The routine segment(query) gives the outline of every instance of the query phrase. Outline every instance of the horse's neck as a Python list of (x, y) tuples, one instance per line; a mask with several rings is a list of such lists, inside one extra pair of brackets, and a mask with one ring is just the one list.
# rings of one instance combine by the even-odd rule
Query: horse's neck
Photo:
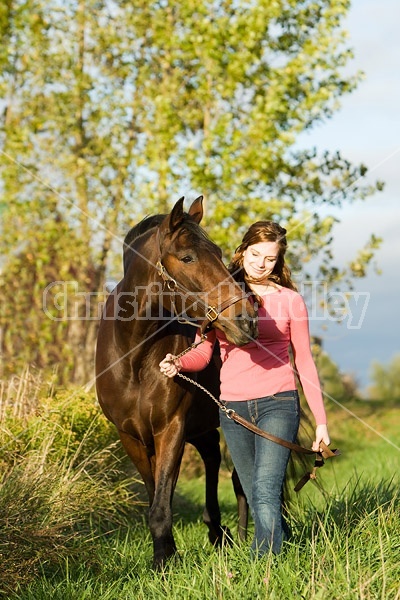
[(159, 322), (155, 319), (147, 318), (145, 313), (139, 314), (134, 306), (125, 311), (123, 306), (118, 308), (118, 313), (114, 321), (114, 327), (117, 343), (123, 354), (128, 352), (131, 359), (141, 355), (146, 352), (148, 346), (152, 341), (157, 333), (159, 326)]
[(146, 346), (146, 339), (151, 339), (159, 327), (159, 322), (162, 318), (163, 312), (161, 298), (163, 291), (161, 282), (157, 281), (155, 265), (157, 258), (154, 248), (154, 241), (150, 235), (141, 246), (132, 253), (130, 262), (124, 277), (118, 285), (115, 301), (115, 326), (119, 340), (130, 347), (135, 346), (139, 348)]

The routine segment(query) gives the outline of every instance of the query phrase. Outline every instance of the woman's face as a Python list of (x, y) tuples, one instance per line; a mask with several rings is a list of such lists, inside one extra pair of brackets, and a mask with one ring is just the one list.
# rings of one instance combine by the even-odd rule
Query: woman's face
[(262, 279), (270, 274), (274, 269), (279, 253), (279, 246), (277, 242), (260, 242), (247, 247), (243, 254), (243, 268), (248, 276), (254, 279)]

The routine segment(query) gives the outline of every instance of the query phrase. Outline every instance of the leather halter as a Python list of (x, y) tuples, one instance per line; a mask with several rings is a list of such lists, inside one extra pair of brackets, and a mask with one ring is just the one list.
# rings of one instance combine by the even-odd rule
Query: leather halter
[[(178, 316), (173, 298), (171, 301), (179, 323), (180, 322), (192, 325), (200, 328), (201, 335), (203, 335), (208, 326), (212, 323), (217, 320), (221, 313), (230, 306), (244, 299), (247, 299), (248, 295), (243, 292), (232, 297), (222, 303), (218, 306), (208, 305), (199, 298), (196, 297), (195, 303), (203, 306), (205, 313), (205, 318), (200, 325), (184, 319), (180, 319)], [(178, 282), (169, 274), (162, 262), (161, 256), (160, 233), (158, 229), (157, 234), (157, 241), (159, 256), (155, 266), (158, 273), (161, 277), (168, 288), (168, 290), (172, 292), (183, 293), (186, 295), (190, 295), (197, 296), (198, 292), (188, 290), (187, 288)]]

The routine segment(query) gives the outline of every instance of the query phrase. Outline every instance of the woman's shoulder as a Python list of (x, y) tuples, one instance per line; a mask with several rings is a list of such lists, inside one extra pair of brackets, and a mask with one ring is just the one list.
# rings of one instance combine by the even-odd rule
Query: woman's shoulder
[(296, 290), (288, 288), (289, 287), (280, 286), (280, 291), (289, 295), (300, 295)]
[(298, 291), (290, 289), (291, 288), (281, 287), (278, 294), (276, 294), (275, 298), (276, 302), (282, 304), (282, 303), (287, 304), (289, 312), (296, 311), (296, 315), (300, 311), (301, 313), (306, 312), (306, 305), (303, 297)]
[(296, 300), (303, 301), (303, 298), (299, 292), (295, 290), (285, 287), (284, 288), (283, 286), (279, 288), (279, 292), (281, 295), (286, 297), (290, 299), (294, 299)]
[(305, 300), (302, 295), (298, 292), (294, 290), (287, 288), (281, 288), (286, 291), (284, 291), (284, 295), (287, 305), (287, 310), (290, 315), (291, 319), (301, 322), (308, 320), (308, 311)]

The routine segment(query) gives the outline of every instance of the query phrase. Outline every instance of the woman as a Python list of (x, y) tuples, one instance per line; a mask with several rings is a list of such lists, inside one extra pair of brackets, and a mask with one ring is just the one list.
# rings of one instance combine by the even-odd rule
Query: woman
[[(242, 282), (258, 303), (259, 337), (241, 348), (230, 344), (221, 332), (214, 330), (208, 333), (206, 341), (179, 359), (169, 353), (160, 364), (160, 371), (170, 378), (180, 371), (200, 371), (210, 362), (216, 338), (219, 342), (222, 362), (221, 373), (221, 401), (229, 408), (267, 432), (294, 443), (298, 432), (300, 411), (296, 380), (298, 378), (316, 423), (316, 431), (312, 449), (318, 452), (321, 443), (330, 444), (325, 410), (318, 376), (311, 353), (307, 309), (293, 282), (284, 258), (287, 246), (285, 229), (272, 221), (260, 221), (253, 224), (244, 236), (232, 259), (229, 270), (237, 281)], [(290, 450), (253, 433), (227, 417), (224, 411), (220, 411), (221, 425), (231, 456), (247, 498), (254, 521), (255, 533), (252, 548), (256, 556), (272, 550), (275, 554), (279, 553), (286, 534), (281, 509), (282, 491)], [(293, 365), (290, 358), (290, 348), (293, 356)]]

